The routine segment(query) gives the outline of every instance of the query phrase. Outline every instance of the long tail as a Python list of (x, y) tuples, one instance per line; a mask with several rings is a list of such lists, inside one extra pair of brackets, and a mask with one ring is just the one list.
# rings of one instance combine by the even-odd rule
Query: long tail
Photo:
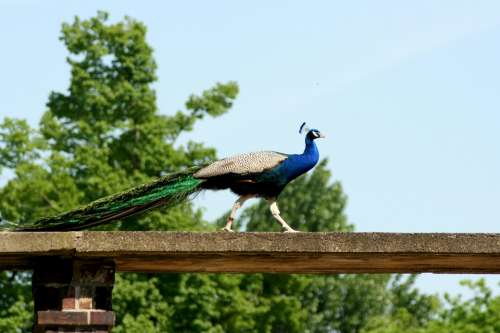
[(79, 230), (98, 225), (147, 211), (160, 206), (173, 206), (185, 200), (192, 194), (200, 191), (204, 188), (200, 186), (205, 180), (195, 178), (193, 174), (201, 168), (197, 167), (185, 171), (165, 176), (146, 184), (140, 185), (131, 189), (97, 200), (83, 207), (57, 215), (43, 218), (31, 224), (19, 224), (13, 229), (16, 231), (58, 231)]

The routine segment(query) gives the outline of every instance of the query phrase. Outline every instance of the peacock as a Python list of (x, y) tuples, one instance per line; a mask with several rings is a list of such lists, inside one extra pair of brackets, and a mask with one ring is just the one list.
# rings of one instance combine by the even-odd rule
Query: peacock
[(192, 167), (182, 171), (164, 176), (149, 183), (137, 186), (129, 190), (97, 200), (83, 207), (53, 216), (42, 218), (31, 224), (22, 223), (14, 226), (15, 231), (59, 231), (80, 230), (93, 226), (101, 225), (116, 220), (121, 219), (162, 206), (170, 207), (190, 198), (194, 194), (204, 190), (220, 190), (229, 189), (234, 193), (239, 196), (233, 205), (226, 224), (222, 230), (232, 232), (231, 228), (237, 212), (248, 199), (258, 197), (265, 199), (269, 202), (271, 214), (280, 224), (284, 232), (295, 232), (281, 216), (277, 203), (277, 198), (288, 183), (313, 168), (319, 160), (319, 151), (314, 141), (325, 136), (316, 129), (310, 129), (306, 127), (306, 123), (302, 123), (298, 133), (306, 133), (305, 140), (305, 148), (303, 154), (286, 154), (273, 151), (265, 151), (246, 153), (222, 159), (204, 165)]

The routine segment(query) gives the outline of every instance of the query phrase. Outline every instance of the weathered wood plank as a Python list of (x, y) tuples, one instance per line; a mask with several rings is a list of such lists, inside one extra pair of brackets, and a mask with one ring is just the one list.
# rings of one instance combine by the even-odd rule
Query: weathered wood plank
[(300, 233), (294, 234), (272, 233), (230, 233), (146, 232), (89, 232), (13, 233), (2, 232), (0, 236), (0, 269), (30, 269), (39, 257), (104, 258), (114, 260), (118, 271), (142, 272), (271, 272), (294, 273), (379, 273), (402, 272), (470, 273), (500, 273), (500, 234), (441, 234), (437, 233), (415, 234), (387, 233)]

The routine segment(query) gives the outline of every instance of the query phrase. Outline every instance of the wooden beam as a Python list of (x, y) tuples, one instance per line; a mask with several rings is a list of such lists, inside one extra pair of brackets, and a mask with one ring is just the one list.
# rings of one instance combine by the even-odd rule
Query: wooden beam
[(32, 269), (41, 258), (101, 259), (114, 261), (117, 271), (136, 272), (228, 272), (249, 273), (261, 272), (282, 273), (397, 273), (424, 272), (447, 273), (500, 273), (500, 234), (446, 234), (435, 233), (417, 234), (385, 233), (227, 233), (223, 232), (207, 233), (167, 232), (74, 232), (27, 233), (0, 232), (0, 269)]

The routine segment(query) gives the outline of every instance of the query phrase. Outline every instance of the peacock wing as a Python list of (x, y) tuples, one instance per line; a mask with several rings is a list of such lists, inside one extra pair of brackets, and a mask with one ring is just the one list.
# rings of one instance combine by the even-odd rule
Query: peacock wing
[(198, 171), (193, 175), (197, 178), (207, 178), (221, 176), (229, 174), (238, 174), (242, 175), (259, 173), (271, 169), (275, 167), (288, 158), (288, 155), (271, 151), (262, 151), (260, 152), (256, 152), (246, 153), (222, 159), (212, 163)]

